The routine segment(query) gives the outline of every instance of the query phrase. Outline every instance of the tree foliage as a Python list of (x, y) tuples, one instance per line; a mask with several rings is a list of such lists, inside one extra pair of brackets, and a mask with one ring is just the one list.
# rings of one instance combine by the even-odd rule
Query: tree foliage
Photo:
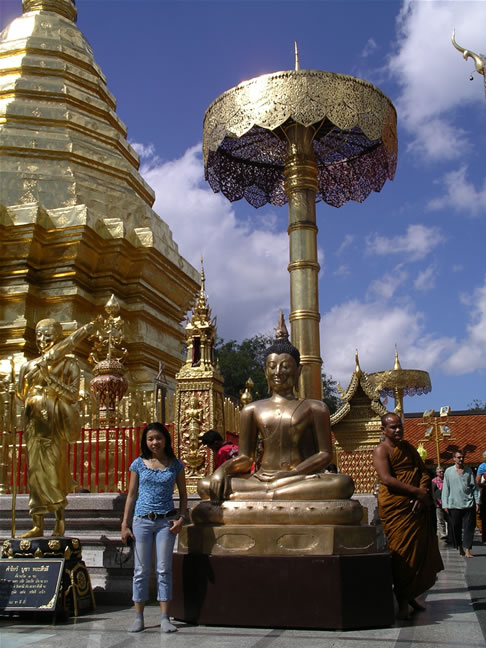
[(342, 403), (337, 390), (337, 382), (333, 380), (332, 376), (328, 376), (323, 371), (322, 375), (323, 391), (323, 400), (327, 405), (331, 414), (335, 412), (339, 408)]
[(468, 405), (468, 409), (470, 410), (477, 411), (486, 410), (486, 401), (480, 401), (479, 399), (475, 399), (470, 403)]
[[(254, 400), (268, 397), (268, 393), (264, 370), (264, 352), (273, 342), (273, 338), (268, 335), (256, 335), (239, 343), (233, 340), (227, 342), (219, 338), (215, 347), (216, 358), (224, 379), (224, 389), (226, 395), (238, 400), (245, 387), (246, 382), (250, 377), (254, 384), (252, 391)], [(324, 399), (332, 414), (339, 407), (340, 401), (335, 382), (330, 375), (322, 374)]]
[(264, 362), (264, 351), (272, 342), (272, 337), (265, 335), (257, 335), (237, 343), (234, 339), (226, 342), (222, 339), (218, 339), (215, 349), (216, 356), (224, 381), (225, 394), (239, 400), (240, 395), (245, 388), (246, 381), (251, 378), (254, 384), (252, 392), (255, 400), (267, 397), (267, 387), (263, 368)]

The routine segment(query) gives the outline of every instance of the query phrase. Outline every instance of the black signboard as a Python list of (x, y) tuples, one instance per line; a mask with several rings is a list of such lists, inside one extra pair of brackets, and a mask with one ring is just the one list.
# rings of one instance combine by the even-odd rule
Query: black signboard
[(1, 559), (0, 564), (0, 612), (33, 611), (55, 612), (65, 559)]

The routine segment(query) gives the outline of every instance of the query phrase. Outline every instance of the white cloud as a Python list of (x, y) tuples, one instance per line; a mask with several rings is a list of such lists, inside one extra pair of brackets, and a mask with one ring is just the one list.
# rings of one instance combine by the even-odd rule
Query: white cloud
[(339, 276), (344, 277), (350, 275), (350, 269), (348, 265), (346, 264), (342, 264), (336, 268), (333, 273), (334, 276)]
[(411, 305), (401, 306), (385, 305), (379, 300), (367, 304), (354, 300), (334, 307), (323, 318), (321, 325), (321, 346), (325, 372), (338, 380), (345, 389), (351, 378), (354, 367), (354, 352), (358, 349), (361, 369), (368, 373), (393, 368), (395, 343), (397, 345), (402, 368), (414, 368), (428, 371), (440, 365), (444, 355), (449, 355), (455, 347), (455, 339), (445, 337), (433, 337), (425, 333), (422, 313), (414, 311)]
[[(260, 333), (270, 333), (275, 328), (279, 308), (288, 308), (289, 277), (284, 260), (288, 258), (288, 232), (276, 231), (276, 221), (270, 214), (264, 220), (263, 227), (250, 225), (251, 218), (244, 220), (237, 218), (231, 205), (221, 194), (214, 194), (204, 180), (202, 158), (199, 145), (187, 150), (181, 158), (163, 163), (154, 164), (150, 158), (142, 165), (141, 173), (156, 193), (155, 211), (170, 227), (181, 254), (198, 269), (203, 254), (206, 279), (206, 290), (213, 313), (218, 316), (218, 334), (227, 339), (240, 339)], [(248, 210), (252, 217), (253, 208), (248, 205)]]
[(432, 200), (428, 204), (428, 208), (434, 210), (449, 208), (459, 211), (469, 212), (472, 215), (479, 215), (481, 212), (486, 213), (486, 179), (483, 183), (483, 186), (478, 191), (475, 186), (466, 179), (467, 165), (462, 165), (459, 169), (450, 172), (444, 175), (442, 181), (445, 191), (441, 192), (441, 196)]
[(354, 242), (355, 236), (351, 234), (346, 234), (342, 242), (336, 251), (336, 256), (340, 256), (344, 251), (347, 248)]
[(486, 276), (483, 284), (461, 300), (470, 308), (470, 322), (467, 328), (467, 334), (462, 341), (452, 337), (437, 335), (430, 331), (422, 313), (415, 310), (411, 301), (404, 304), (388, 304), (381, 299), (366, 303), (354, 300), (336, 306), (324, 315), (321, 324), (321, 346), (325, 372), (346, 387), (354, 369), (354, 351), (358, 349), (361, 369), (369, 373), (392, 368), (396, 343), (402, 368), (444, 371), (451, 375), (463, 375), (486, 369)]
[(403, 267), (401, 263), (392, 269), (382, 278), (372, 281), (368, 289), (368, 296), (384, 299), (391, 299), (400, 285), (406, 282), (408, 278), (408, 274)]
[(146, 145), (142, 143), (134, 142), (130, 142), (130, 144), (139, 156), (142, 161), (144, 165), (150, 164), (152, 167), (159, 163), (159, 158), (155, 152), (155, 148), (152, 144)]
[(401, 87), (401, 93), (396, 103), (400, 120), (411, 134), (413, 139), (410, 148), (432, 159), (451, 159), (460, 157), (471, 144), (465, 132), (452, 125), (452, 115), (448, 112), (467, 103), (484, 103), (484, 96), (477, 84), (470, 83), (467, 78), (474, 67), (471, 59), (466, 63), (459, 52), (453, 48), (451, 41), (452, 28), (456, 28), (456, 41), (462, 46), (478, 53), (484, 45), (484, 26), (486, 22), (486, 3), (461, 1), (447, 2), (437, 0), (418, 2), (411, 0), (405, 0), (397, 21), (398, 30), (397, 51), (388, 60), (388, 71)]
[(435, 286), (435, 282), (437, 274), (437, 269), (435, 265), (431, 264), (418, 274), (417, 278), (414, 281), (414, 285), (415, 289), (422, 292), (426, 292), (432, 290)]
[(425, 257), (436, 247), (445, 240), (438, 227), (430, 227), (418, 224), (408, 226), (406, 234), (389, 237), (382, 236), (376, 233), (366, 237), (366, 254), (385, 255), (395, 257), (398, 253), (409, 255), (404, 261), (416, 261)]
[(407, 146), (407, 150), (420, 156), (423, 154), (427, 157), (434, 161), (449, 160), (455, 159), (468, 152), (470, 148), (468, 137), (466, 131), (455, 124), (451, 124), (444, 118), (432, 118), (424, 120), (419, 123), (412, 122), (410, 125), (405, 118), (405, 124), (411, 126), (412, 138)]
[(460, 341), (456, 350), (450, 356), (443, 366), (448, 373), (459, 375), (469, 373), (476, 370), (486, 369), (486, 277), (483, 285), (478, 287), (475, 291), (464, 300), (466, 304), (471, 306), (471, 321), (467, 328), (467, 336), (464, 340)]
[(366, 43), (361, 54), (362, 58), (366, 58), (369, 56), (377, 49), (377, 44), (375, 40), (371, 37), (370, 37)]

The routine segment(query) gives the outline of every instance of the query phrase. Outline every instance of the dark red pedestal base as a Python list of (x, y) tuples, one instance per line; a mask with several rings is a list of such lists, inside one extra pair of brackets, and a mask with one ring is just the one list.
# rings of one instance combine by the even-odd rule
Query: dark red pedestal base
[(388, 626), (394, 623), (394, 613), (390, 556), (386, 554), (290, 557), (286, 556), (220, 556), (174, 553), (174, 588), (171, 613), (176, 619), (195, 624), (229, 626), (248, 626), (278, 628), (350, 629)]

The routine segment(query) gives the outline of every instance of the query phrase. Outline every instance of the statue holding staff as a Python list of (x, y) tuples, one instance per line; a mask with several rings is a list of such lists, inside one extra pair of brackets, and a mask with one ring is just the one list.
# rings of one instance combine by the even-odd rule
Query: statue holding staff
[(64, 511), (67, 504), (66, 496), (72, 489), (73, 482), (67, 462), (67, 444), (78, 439), (80, 432), (80, 424), (78, 404), (79, 396), (80, 368), (77, 359), (69, 354), (80, 342), (95, 330), (95, 323), (91, 322), (79, 328), (67, 337), (63, 338), (61, 323), (53, 319), (43, 319), (36, 324), (36, 340), (40, 355), (36, 358), (23, 364), (19, 373), (17, 395), (24, 405), (24, 431), (28, 465), (29, 511), (33, 521), (33, 527), (21, 537), (42, 537), (44, 528), (44, 516), (50, 512), (55, 512), (56, 520), (53, 536), (64, 536)]

